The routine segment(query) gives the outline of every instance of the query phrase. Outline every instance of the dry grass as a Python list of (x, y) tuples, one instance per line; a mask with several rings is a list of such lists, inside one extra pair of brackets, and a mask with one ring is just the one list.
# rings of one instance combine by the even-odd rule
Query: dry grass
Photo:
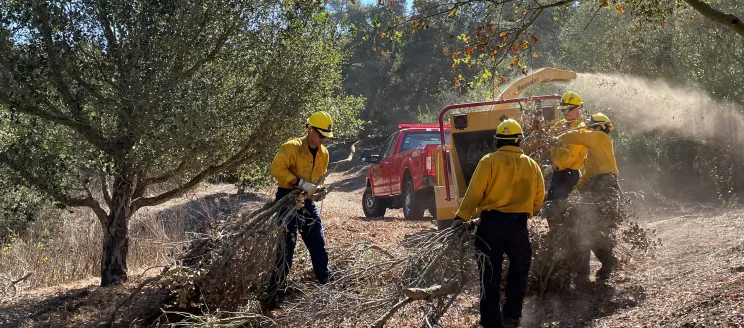
[[(24, 238), (14, 238), (10, 243), (3, 245), (0, 251), (0, 282), (7, 284), (29, 274), (28, 278), (15, 284), (11, 294), (18, 294), (24, 290), (58, 285), (99, 276), (102, 236), (100, 225), (93, 213), (86, 209), (75, 209), (73, 212), (60, 218), (41, 218), (31, 228), (32, 232)], [(187, 242), (193, 238), (193, 234), (203, 229), (206, 222), (214, 222), (219, 217), (229, 213), (237, 213), (244, 204), (236, 198), (226, 197), (234, 192), (231, 186), (222, 185), (200, 190), (186, 197), (152, 208), (146, 208), (136, 213), (130, 221), (130, 246), (128, 258), (128, 266), (131, 273), (137, 273), (154, 266), (162, 266), (171, 263)]]
[[(54, 235), (46, 238), (17, 239), (4, 246), (0, 258), (0, 275), (17, 279), (29, 273), (32, 273), (22, 288), (31, 288), (46, 287), (98, 276), (100, 272), (100, 259), (102, 236), (100, 225), (93, 214), (86, 210), (77, 210), (72, 215), (63, 218), (61, 224), (56, 224)], [(137, 272), (151, 266), (163, 265), (169, 262), (173, 253), (179, 248), (179, 243), (187, 239), (183, 227), (171, 227), (167, 230), (158, 217), (153, 215), (138, 215), (132, 223), (131, 243), (128, 260), (130, 271)], [(41, 229), (49, 229), (42, 226)]]

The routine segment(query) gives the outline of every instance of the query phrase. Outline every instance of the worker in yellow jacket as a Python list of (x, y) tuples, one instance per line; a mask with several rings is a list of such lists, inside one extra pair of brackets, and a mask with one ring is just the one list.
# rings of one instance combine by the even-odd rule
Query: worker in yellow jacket
[[(555, 200), (563, 200), (567, 199), (570, 193), (578, 183), (581, 175), (579, 171), (583, 168), (587, 150), (586, 146), (573, 144), (562, 147), (557, 147), (551, 152), (552, 170), (553, 171), (551, 181), (546, 200), (550, 201)], [(554, 135), (558, 135), (570, 130), (577, 130), (583, 128), (585, 125), (582, 118), (581, 111), (583, 107), (583, 100), (577, 93), (569, 91), (564, 94), (561, 99), (560, 108), (564, 115), (564, 119), (557, 121), (549, 131)]]
[[(527, 220), (541, 209), (545, 191), (542, 173), (538, 164), (519, 149), (523, 134), (522, 128), (515, 120), (506, 119), (498, 127), (496, 133), (497, 151), (485, 155), (479, 162), (469, 183), (468, 188), (456, 214), (456, 218), (452, 225), (458, 226), (480, 212), (480, 221), (476, 234), (476, 248), (488, 257), (487, 261), (479, 261), (481, 275), (480, 322), (484, 327), (518, 327), (520, 320), (531, 262), (532, 252), (529, 233), (527, 229)], [(503, 307), (503, 319), (500, 305), (502, 264), (504, 253), (509, 259), (509, 269), (505, 291), (506, 301)]]
[[(559, 144), (564, 147), (571, 145), (582, 145), (588, 149), (585, 161), (585, 171), (577, 186), (577, 191), (581, 193), (591, 193), (595, 195), (617, 197), (620, 191), (618, 180), (618, 171), (613, 146), (613, 140), (609, 134), (615, 128), (607, 115), (600, 113), (592, 115), (587, 129), (571, 131), (558, 137)], [(609, 227), (601, 222), (595, 222), (596, 228), (593, 236), (583, 236), (587, 243), (586, 247), (592, 251), (602, 264), (601, 269), (597, 271), (596, 277), (601, 280), (608, 279), (617, 262), (613, 252), (614, 242), (610, 235)], [(577, 273), (577, 280), (588, 280), (589, 268), (589, 251), (587, 250)], [(615, 206), (599, 202), (598, 206), (609, 206), (609, 208), (597, 209), (601, 211), (614, 210)]]
[[(278, 188), (275, 196), (277, 201), (296, 189), (300, 189), (308, 196), (317, 195), (316, 191), (320, 189), (321, 177), (326, 173), (329, 160), (328, 150), (321, 144), (329, 137), (333, 137), (331, 116), (323, 111), (312, 114), (308, 119), (306, 125), (307, 133), (305, 137), (289, 140), (281, 146), (271, 165), (271, 174), (277, 181)], [(326, 248), (322, 221), (315, 200), (321, 200), (316, 197), (306, 197), (303, 205), (289, 221), (286, 228), (284, 254), (279, 254), (277, 261), (277, 267), (272, 276), (267, 297), (264, 301), (264, 307), (268, 309), (275, 308), (279, 301), (279, 295), (291, 268), (298, 232), (310, 254), (311, 260), (316, 278), (321, 284), (327, 283), (331, 277), (331, 272), (328, 266), (328, 254)], [(323, 198), (325, 193), (320, 193)]]

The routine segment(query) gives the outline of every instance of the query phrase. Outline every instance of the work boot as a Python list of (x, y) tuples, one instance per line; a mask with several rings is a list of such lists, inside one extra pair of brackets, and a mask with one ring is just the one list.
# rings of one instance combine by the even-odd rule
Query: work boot
[(590, 279), (588, 275), (584, 274), (583, 275), (579, 274), (574, 279), (575, 286), (578, 290), (590, 288), (591, 287), (591, 283)]
[(605, 281), (609, 279), (611, 275), (611, 269), (608, 269), (603, 267), (599, 269), (595, 274), (596, 281)]
[(502, 321), (504, 328), (518, 328), (520, 324), (520, 320), (518, 319), (503, 318)]
[(279, 297), (275, 295), (276, 296), (266, 298), (261, 302), (261, 306), (262, 312), (266, 314), (272, 311), (273, 310), (279, 309)]

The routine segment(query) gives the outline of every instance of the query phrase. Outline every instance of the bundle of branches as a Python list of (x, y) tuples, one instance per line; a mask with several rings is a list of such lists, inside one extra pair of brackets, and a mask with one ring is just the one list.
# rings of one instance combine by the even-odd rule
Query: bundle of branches
[[(235, 326), (253, 326), (272, 321), (261, 314), (259, 299), (265, 295), (271, 275), (276, 268), (277, 258), (283, 257), (286, 251), (283, 241), (287, 225), (290, 219), (302, 205), (303, 200), (298, 189), (277, 201), (268, 203), (256, 211), (244, 214), (239, 217), (218, 222), (213, 230), (194, 239), (190, 245), (174, 266), (167, 267), (158, 275), (147, 279), (140, 283), (128, 297), (117, 305), (110, 315), (110, 326), (114, 325), (117, 312), (120, 308), (130, 302), (147, 285), (157, 283), (161, 289), (170, 295), (164, 300), (165, 304), (157, 304), (157, 311), (165, 310), (166, 315), (159, 318), (157, 323), (176, 327), (203, 326), (204, 321), (226, 327)], [(208, 313), (204, 317), (197, 313)]]
[(586, 252), (593, 238), (607, 238), (613, 246), (615, 255), (618, 259), (618, 265), (615, 269), (620, 270), (634, 259), (642, 257), (650, 250), (659, 245), (660, 241), (653, 239), (654, 231), (644, 228), (639, 225), (630, 199), (619, 191), (608, 186), (617, 182), (600, 180), (590, 185), (584, 192), (572, 193), (568, 200), (548, 202), (543, 209), (544, 219), (539, 218), (533, 219), (531, 226), (533, 240), (534, 258), (530, 278), (530, 291), (542, 295), (546, 290), (560, 292), (571, 288), (578, 267), (581, 263), (582, 252)]
[(223, 221), (212, 232), (194, 240), (182, 259), (182, 265), (171, 269), (161, 285), (172, 292), (175, 299), (172, 305), (181, 309), (200, 307), (228, 310), (244, 310), (260, 313), (257, 302), (264, 292), (274, 268), (278, 257), (283, 255), (285, 251), (283, 241), (285, 228), (290, 219), (302, 205), (302, 200), (298, 196), (301, 191), (295, 190), (278, 201), (269, 203), (254, 212), (246, 214), (234, 220)]
[(525, 112), (520, 119), (525, 135), (525, 139), (521, 145), (523, 152), (528, 155), (539, 164), (550, 164), (550, 151), (555, 143), (555, 136), (549, 132), (552, 124), (542, 116), (542, 112), (536, 109), (532, 109)]
[(428, 231), (409, 237), (400, 244), (388, 249), (369, 243), (359, 244), (333, 255), (332, 260), (337, 279), (327, 285), (307, 287), (298, 299), (288, 300), (287, 316), (281, 319), (292, 324), (303, 323), (308, 326), (351, 325), (357, 326), (364, 321), (371, 327), (382, 327), (399, 312), (408, 320), (419, 317), (422, 321), (437, 322), (446, 311), (467, 283), (477, 281), (472, 275), (477, 274), (473, 238), (467, 227), (463, 226), (439, 231)]

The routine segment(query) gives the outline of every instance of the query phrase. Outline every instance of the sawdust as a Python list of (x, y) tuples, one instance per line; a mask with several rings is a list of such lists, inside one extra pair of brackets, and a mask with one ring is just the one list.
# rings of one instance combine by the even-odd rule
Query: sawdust
[(744, 108), (741, 104), (714, 100), (714, 95), (707, 94), (694, 87), (676, 86), (662, 80), (650, 80), (628, 75), (579, 73), (575, 81), (571, 82), (566, 89), (581, 93), (589, 113), (602, 112), (608, 113), (619, 129), (633, 130), (641, 132), (660, 131), (673, 131), (696, 140), (716, 140), (734, 144), (741, 150), (744, 145)]

